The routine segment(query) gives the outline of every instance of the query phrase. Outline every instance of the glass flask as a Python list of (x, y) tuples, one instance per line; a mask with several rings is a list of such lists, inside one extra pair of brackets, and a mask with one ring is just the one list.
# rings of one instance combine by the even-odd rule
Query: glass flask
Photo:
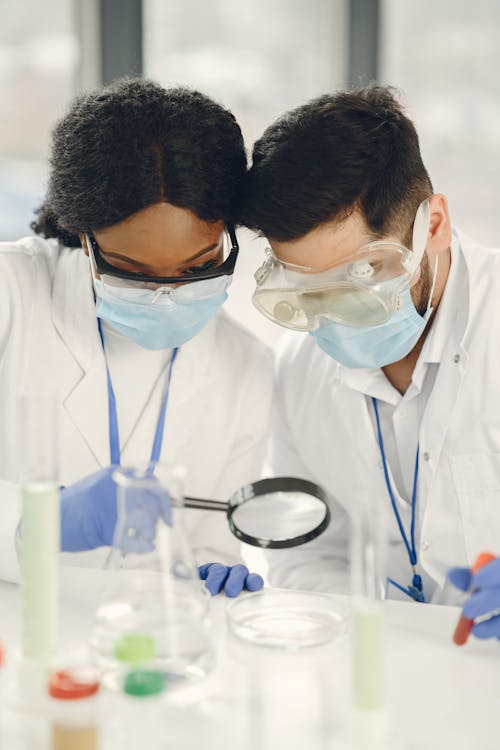
[(90, 645), (93, 659), (103, 675), (103, 681), (109, 687), (121, 689), (124, 677), (132, 668), (145, 667), (162, 672), (169, 688), (193, 678), (202, 678), (212, 669), (214, 660), (208, 613), (209, 595), (204, 588), (190, 550), (183, 523), (182, 471), (177, 467), (155, 464), (140, 467), (118, 468), (113, 476), (117, 484), (118, 520), (113, 543), (104, 572), (105, 579), (102, 596)]

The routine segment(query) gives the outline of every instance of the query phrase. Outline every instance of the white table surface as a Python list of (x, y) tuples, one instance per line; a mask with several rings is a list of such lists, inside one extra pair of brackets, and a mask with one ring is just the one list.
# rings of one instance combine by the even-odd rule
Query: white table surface
[[(162, 708), (162, 742), (157, 746), (178, 750), (205, 749), (230, 750), (331, 750), (344, 748), (350, 703), (349, 670), (350, 645), (348, 638), (329, 646), (288, 653), (243, 644), (226, 633), (224, 611), (227, 600), (219, 595), (212, 602), (215, 638), (219, 655), (217, 670), (209, 679)], [(465, 647), (457, 648), (450, 639), (459, 613), (455, 608), (390, 601), (383, 604), (386, 623), (387, 698), (388, 714), (395, 738), (392, 747), (404, 750), (477, 750), (498, 750), (500, 746), (500, 641), (481, 642), (471, 637)], [(61, 588), (61, 652), (84, 645), (92, 627), (98, 596), (99, 571), (66, 569)], [(13, 656), (19, 645), (19, 589), (13, 585), (0, 582), (0, 634), (7, 656), (7, 670), (14, 662)], [(46, 744), (41, 732), (38, 740), (21, 740), (19, 727), (28, 725), (3, 706), (1, 717), (0, 749), (45, 750)], [(104, 726), (103, 749), (117, 748)], [(355, 748), (371, 747), (356, 741)], [(146, 742), (143, 750), (153, 750), (153, 746)]]

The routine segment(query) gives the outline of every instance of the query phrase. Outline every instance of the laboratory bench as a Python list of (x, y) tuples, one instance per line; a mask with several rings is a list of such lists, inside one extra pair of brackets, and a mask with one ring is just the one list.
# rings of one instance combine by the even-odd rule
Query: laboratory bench
[[(227, 631), (225, 610), (228, 600), (219, 595), (210, 602), (218, 666), (208, 678), (187, 688), (166, 692), (160, 714), (144, 721), (144, 749), (167, 748), (178, 750), (336, 750), (381, 747), (373, 739), (383, 725), (392, 738), (385, 743), (385, 750), (469, 750), (473, 748), (496, 750), (500, 747), (500, 641), (481, 642), (471, 637), (464, 647), (454, 646), (452, 636), (459, 609), (395, 601), (384, 602), (386, 675), (386, 712), (354, 712), (351, 706), (349, 634), (328, 645), (287, 652), (246, 644)], [(86, 643), (92, 628), (99, 595), (99, 572), (67, 567), (61, 579), (60, 653), (69, 655)], [(46, 750), (49, 746), (45, 716), (25, 715), (6, 706), (4, 699), (0, 719), (0, 749)], [(0, 636), (6, 652), (6, 665), (2, 671), (4, 688), (19, 645), (20, 623), (20, 599), (18, 586), (0, 582)], [(115, 696), (103, 694), (100, 710), (102, 750), (126, 749), (114, 740), (113, 727), (120, 724), (123, 709)], [(339, 598), (348, 609), (349, 597)]]

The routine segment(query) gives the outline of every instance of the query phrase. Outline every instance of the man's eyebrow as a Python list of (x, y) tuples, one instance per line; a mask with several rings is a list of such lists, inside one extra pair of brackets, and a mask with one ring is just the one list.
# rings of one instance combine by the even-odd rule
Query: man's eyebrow
[[(149, 270), (152, 270), (151, 267), (137, 260), (116, 252), (101, 249), (102, 254), (109, 258), (111, 258), (124, 261), (138, 268)], [(182, 261), (182, 265), (197, 259), (207, 253), (219, 247), (221, 243), (219, 242), (211, 245), (203, 249), (192, 256)]]

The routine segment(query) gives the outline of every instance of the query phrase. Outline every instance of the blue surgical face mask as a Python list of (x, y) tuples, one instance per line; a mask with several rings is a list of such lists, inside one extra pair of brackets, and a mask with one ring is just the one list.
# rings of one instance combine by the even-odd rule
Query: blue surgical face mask
[[(346, 367), (355, 368), (380, 368), (403, 358), (411, 351), (422, 334), (433, 309), (429, 306), (423, 317), (418, 313), (413, 303), (409, 288), (400, 294), (400, 306), (388, 321), (377, 326), (365, 327), (352, 327), (332, 322), (321, 326), (315, 331), (310, 333), (316, 340), (318, 344), (327, 354)], [(429, 303), (432, 298), (434, 286), (433, 283)], [(434, 277), (437, 273), (437, 262)]]
[(127, 286), (112, 286), (105, 284), (99, 279), (93, 279), (96, 296), (96, 314), (113, 328), (144, 348), (154, 350), (179, 347), (199, 333), (215, 314), (227, 298), (227, 289), (231, 281), (230, 276), (221, 276), (214, 279), (209, 279), (180, 285), (174, 288), (166, 287), (158, 289), (138, 288)]

